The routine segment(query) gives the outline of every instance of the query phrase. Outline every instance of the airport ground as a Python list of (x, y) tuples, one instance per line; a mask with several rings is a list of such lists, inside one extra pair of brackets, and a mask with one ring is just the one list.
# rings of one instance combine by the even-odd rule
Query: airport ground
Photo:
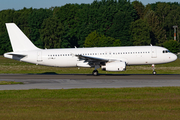
[[(53, 68), (41, 66), (37, 66), (30, 64), (13, 61), (8, 62), (8, 60), (0, 57), (3, 62), (0, 62), (1, 69), (0, 80), (23, 82), (25, 84), (19, 85), (6, 85), (0, 86), (0, 120), (11, 120), (36, 119), (41, 120), (58, 119), (79, 120), (84, 119), (89, 120), (93, 119), (104, 120), (114, 119), (112, 120), (127, 119), (141, 120), (148, 119), (152, 119), (156, 120), (163, 119), (179, 119), (180, 113), (180, 84), (179, 61), (172, 63), (157, 66), (157, 71), (158, 75), (151, 75), (151, 70), (150, 66), (142, 66), (134, 67), (134, 71), (138, 74), (127, 73), (131, 71), (123, 73), (109, 73), (103, 72), (98, 76), (92, 76), (89, 70), (83, 69), (81, 74), (79, 73), (67, 74), (67, 69), (62, 73), (63, 69), (55, 68), (55, 72), (51, 72)], [(71, 68), (70, 72), (77, 70), (77, 68)], [(49, 85), (55, 86), (55, 88), (48, 88)], [(2, 71), (11, 71), (8, 74)], [(145, 73), (138, 73), (141, 71), (145, 71)], [(23, 75), (20, 71), (26, 72)], [(18, 73), (14, 73), (20, 69)], [(134, 66), (130, 66), (131, 69)]]

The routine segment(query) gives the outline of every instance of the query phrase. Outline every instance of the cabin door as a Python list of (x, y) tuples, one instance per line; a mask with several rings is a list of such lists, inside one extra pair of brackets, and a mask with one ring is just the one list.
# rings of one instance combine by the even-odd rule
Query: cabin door
[(156, 58), (157, 57), (157, 53), (156, 48), (152, 48), (151, 51), (151, 58)]
[(38, 52), (37, 53), (37, 62), (42, 62), (42, 52), (40, 51)]

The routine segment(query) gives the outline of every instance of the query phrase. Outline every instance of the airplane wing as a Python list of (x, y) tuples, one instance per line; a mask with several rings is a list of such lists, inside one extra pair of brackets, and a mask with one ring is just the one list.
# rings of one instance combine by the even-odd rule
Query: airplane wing
[(88, 62), (108, 62), (110, 60), (108, 59), (101, 58), (88, 56), (81, 55), (74, 55), (80, 59), (84, 60)]
[(122, 62), (126, 62), (127, 64), (127, 60), (123, 58), (119, 59), (110, 59), (95, 57), (90, 56), (78, 55), (74, 55), (80, 59), (78, 60), (84, 60), (85, 62), (94, 63), (100, 63), (104, 62), (102, 63), (111, 62), (118, 61)]

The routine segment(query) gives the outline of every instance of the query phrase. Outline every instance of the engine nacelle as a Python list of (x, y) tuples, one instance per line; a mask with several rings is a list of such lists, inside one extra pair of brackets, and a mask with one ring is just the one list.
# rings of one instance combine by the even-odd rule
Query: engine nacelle
[(125, 71), (126, 69), (126, 62), (115, 61), (113, 62), (106, 63), (106, 65), (101, 67), (103, 69), (101, 70), (112, 71)]

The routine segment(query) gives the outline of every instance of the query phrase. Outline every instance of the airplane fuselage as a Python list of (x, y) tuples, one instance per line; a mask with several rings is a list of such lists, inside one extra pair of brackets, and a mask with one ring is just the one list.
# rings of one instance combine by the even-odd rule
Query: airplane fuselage
[[(74, 55), (82, 55), (87, 56), (100, 58), (104, 59), (117, 60), (121, 61), (126, 62), (126, 65), (138, 65), (155, 64), (159, 64), (166, 63), (174, 61), (177, 57), (172, 53), (169, 52), (166, 48), (155, 46), (135, 46), (130, 47), (111, 47), (91, 48), (79, 48), (59, 49), (42, 49), (31, 51), (24, 51), (19, 54), (22, 54), (27, 55), (26, 57), (19, 59), (18, 55), (17, 58), (13, 57), (17, 60), (21, 60), (20, 61), (32, 63), (36, 64), (49, 66), (64, 67), (78, 67), (78, 64), (86, 61), (82, 61), (78, 59), (79, 58)], [(12, 56), (7, 54), (4, 56), (12, 59)], [(90, 66), (81, 66), (84, 67), (92, 67)]]

